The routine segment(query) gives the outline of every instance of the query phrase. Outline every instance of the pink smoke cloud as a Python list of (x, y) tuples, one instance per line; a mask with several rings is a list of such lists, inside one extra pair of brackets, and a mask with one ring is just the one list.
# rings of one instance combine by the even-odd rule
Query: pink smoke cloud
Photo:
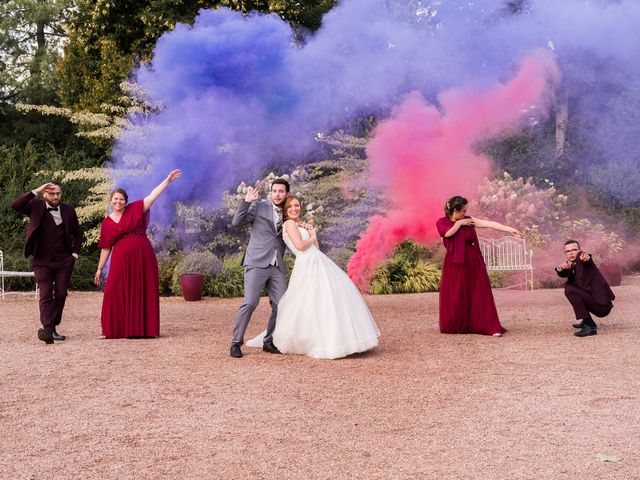
[(559, 71), (551, 54), (544, 51), (537, 51), (522, 62), (515, 77), (505, 84), (495, 84), (481, 91), (475, 87), (447, 91), (437, 96), (442, 112), (430, 104), (417, 92), (409, 94), (388, 120), (380, 124), (375, 130), (367, 149), (371, 172), (370, 181), (372, 185), (383, 190), (386, 201), (387, 213), (371, 217), (368, 227), (356, 245), (356, 250), (347, 267), (349, 275), (362, 290), (366, 290), (375, 268), (390, 255), (398, 244), (407, 239), (426, 244), (439, 240), (434, 221), (443, 215), (443, 206), (447, 198), (459, 194), (472, 199), (481, 180), (491, 172), (490, 158), (474, 152), (474, 146), (481, 140), (519, 129), (533, 113), (539, 118), (548, 112), (552, 89), (548, 87), (559, 80)]

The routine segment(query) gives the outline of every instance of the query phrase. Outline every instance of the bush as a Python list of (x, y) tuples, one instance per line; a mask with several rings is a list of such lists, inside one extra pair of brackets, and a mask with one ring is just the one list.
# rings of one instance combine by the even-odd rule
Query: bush
[(72, 290), (94, 291), (98, 288), (93, 282), (94, 277), (97, 269), (98, 262), (94, 255), (83, 255), (81, 251), (81, 255), (75, 263), (70, 288)]
[(210, 252), (188, 252), (176, 264), (171, 279), (171, 292), (175, 295), (182, 295), (181, 280), (182, 273), (200, 273), (204, 275), (205, 295), (208, 295), (208, 287), (213, 283), (214, 279), (223, 269), (223, 262)]
[(419, 259), (414, 262), (407, 261), (401, 256), (395, 256), (378, 267), (373, 277), (370, 288), (372, 294), (416, 293), (438, 291), (440, 279), (440, 270), (433, 264), (423, 259)]
[(240, 297), (244, 295), (244, 268), (241, 264), (242, 256), (242, 252), (234, 255), (228, 256), (223, 259), (221, 270), (213, 279), (210, 283), (205, 284), (205, 295), (227, 298), (232, 297)]
[(550, 276), (537, 281), (536, 288), (551, 288), (549, 289), (565, 287), (564, 286), (566, 282), (566, 279), (555, 276)]
[(507, 287), (509, 283), (512, 276), (513, 276), (514, 272), (508, 271), (500, 271), (492, 270), (488, 272), (489, 279), (492, 288), (502, 288)]
[(177, 265), (185, 255), (181, 253), (172, 255), (166, 252), (162, 252), (157, 255), (159, 274), (159, 290), (161, 296), (170, 296), (174, 295), (172, 288), (173, 275)]

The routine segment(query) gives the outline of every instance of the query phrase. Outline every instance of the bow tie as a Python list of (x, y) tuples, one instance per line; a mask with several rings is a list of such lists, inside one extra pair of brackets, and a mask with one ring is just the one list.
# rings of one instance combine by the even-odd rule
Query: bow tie
[(47, 207), (47, 211), (57, 211), (59, 210), (58, 207)]

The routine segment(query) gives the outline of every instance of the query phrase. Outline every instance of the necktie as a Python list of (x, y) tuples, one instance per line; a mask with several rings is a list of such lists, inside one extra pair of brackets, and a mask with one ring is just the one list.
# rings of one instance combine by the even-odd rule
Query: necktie
[(57, 211), (59, 210), (58, 207), (47, 207), (47, 211)]
[(276, 213), (277, 217), (276, 226), (276, 232), (279, 234), (282, 228), (282, 209), (280, 208), (275, 208)]

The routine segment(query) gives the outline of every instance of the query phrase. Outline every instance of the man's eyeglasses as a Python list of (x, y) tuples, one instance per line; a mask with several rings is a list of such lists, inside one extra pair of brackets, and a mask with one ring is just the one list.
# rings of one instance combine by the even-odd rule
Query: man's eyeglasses
[(573, 248), (575, 249), (565, 250), (565, 253), (575, 253), (579, 251), (579, 249), (577, 248)]

